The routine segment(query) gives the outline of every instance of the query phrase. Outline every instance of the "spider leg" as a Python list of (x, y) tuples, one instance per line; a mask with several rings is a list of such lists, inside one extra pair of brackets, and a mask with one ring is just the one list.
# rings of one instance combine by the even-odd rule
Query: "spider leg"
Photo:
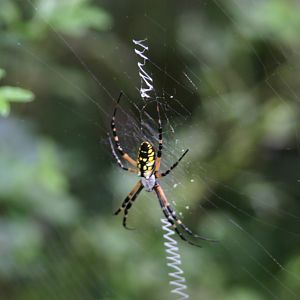
[(166, 218), (172, 226), (181, 239), (190, 244), (201, 248), (201, 246), (192, 242), (185, 237), (178, 229), (176, 224), (177, 222), (176, 221), (168, 209), (167, 204), (168, 206), (168, 202), (164, 193), (162, 189), (158, 183), (154, 188), (154, 189), (156, 193), (161, 207), (164, 214)]
[(173, 218), (180, 227), (191, 236), (195, 238), (196, 238), (207, 241), (212, 242), (218, 242), (218, 240), (216, 240), (204, 237), (200, 235), (194, 233), (178, 218), (175, 211), (171, 206), (172, 205), (167, 204), (166, 207), (168, 210), (168, 211)]
[(158, 134), (159, 144), (157, 154), (156, 162), (155, 167), (155, 171), (157, 172), (158, 170), (159, 172), (161, 159), (163, 146), (162, 133), (162, 126), (160, 114), (159, 105), (157, 101), (157, 105), (158, 121)]
[(143, 187), (143, 186), (141, 182), (142, 181), (138, 181), (136, 185), (134, 187), (130, 192), (121, 205), (118, 209), (119, 210), (115, 211), (114, 215), (118, 215), (122, 210), (124, 210), (127, 205), (131, 200), (132, 198), (136, 197), (139, 192), (140, 192)]
[(135, 228), (131, 228), (127, 227), (126, 221), (127, 222), (128, 213), (134, 202), (139, 194), (142, 190), (143, 189), (143, 185), (141, 185), (136, 192), (130, 199), (125, 208), (124, 212), (123, 221), (123, 225), (126, 229), (130, 229), (131, 230)]
[(188, 148), (181, 156), (169, 169), (162, 173), (159, 173), (159, 171), (156, 175), (157, 178), (163, 177), (168, 175), (179, 163), (187, 153), (189, 150)]
[(138, 174), (138, 170), (137, 169), (129, 168), (125, 167), (122, 163), (115, 151), (114, 146), (113, 148), (113, 144), (109, 135), (108, 133), (108, 137), (111, 148), (112, 153), (117, 162), (117, 163), (123, 170), (128, 171), (132, 173)]
[(132, 165), (136, 167), (137, 165), (136, 161), (130, 157), (127, 153), (124, 152), (120, 144), (118, 134), (117, 136), (117, 131), (115, 123), (115, 119), (117, 110), (117, 107), (120, 101), (123, 94), (122, 92), (121, 92), (117, 101), (117, 104), (114, 110), (113, 115), (111, 121), (111, 127), (115, 144), (116, 147), (118, 151), (122, 158), (129, 162)]

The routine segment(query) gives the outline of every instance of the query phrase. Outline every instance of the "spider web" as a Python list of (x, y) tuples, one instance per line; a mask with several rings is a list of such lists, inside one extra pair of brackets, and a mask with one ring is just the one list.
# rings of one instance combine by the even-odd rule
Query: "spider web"
[[(182, 31), (175, 43), (182, 51), (181, 55), (176, 54), (178, 63), (175, 70), (166, 61), (173, 49), (168, 43), (168, 29), (147, 11), (142, 18), (149, 41), (150, 70), (155, 83), (156, 98), (145, 102), (138, 97), (139, 82), (137, 73), (128, 74), (128, 63), (124, 58), (122, 45), (120, 41), (112, 55), (118, 67), (112, 86), (102, 82), (91, 67), (64, 36), (50, 23), (45, 21), (66, 53), (72, 54), (92, 82), (98, 86), (102, 97), (107, 99), (100, 103), (95, 96), (81, 89), (68, 77), (25, 43), (19, 43), (20, 49), (59, 80), (65, 81), (66, 89), (75, 89), (91, 108), (84, 112), (75, 106), (58, 102), (53, 105), (63, 105), (63, 114), (71, 112), (73, 117), (82, 119), (84, 123), (91, 125), (101, 138), (101, 144), (110, 152), (106, 134), (115, 101), (120, 90), (126, 92), (116, 118), (122, 146), (134, 158), (139, 144), (143, 140), (149, 140), (157, 145), (157, 116), (155, 110), (156, 100), (161, 104), (164, 142), (162, 170), (171, 165), (187, 147), (191, 152), (162, 183), (169, 200), (189, 226), (208, 236), (219, 238), (221, 242), (219, 246), (207, 244), (200, 250), (181, 245), (187, 264), (198, 261), (197, 268), (188, 267), (187, 275), (201, 285), (202, 293), (208, 293), (207, 299), (222, 299), (239, 295), (243, 292), (251, 299), (297, 299), (300, 281), (296, 267), (298, 263), (296, 248), (299, 242), (299, 234), (296, 228), (284, 225), (292, 220), (297, 224), (300, 218), (295, 199), (299, 192), (298, 173), (293, 170), (285, 170), (275, 176), (271, 165), (268, 172), (260, 173), (259, 166), (246, 168), (252, 163), (245, 160), (244, 165), (230, 158), (236, 156), (232, 145), (239, 149), (249, 148), (248, 155), (253, 160), (267, 159), (277, 163), (292, 156), (299, 156), (299, 123), (293, 118), (289, 124), (281, 123), (289, 121), (284, 115), (293, 116), (293, 112), (298, 111), (299, 98), (296, 83), (292, 87), (285, 77), (287, 68), (297, 75), (298, 67), (291, 64), (289, 55), (299, 56), (295, 47), (281, 49), (279, 45), (275, 51), (272, 45), (272, 33), (262, 33), (260, 38), (270, 52), (268, 66), (261, 57), (258, 48), (247, 42), (247, 18), (244, 23), (236, 19), (235, 11), (254, 11), (259, 5), (255, 0), (242, 5), (235, 1), (230, 1), (232, 7), (217, 1), (213, 1), (232, 28), (232, 38), (240, 39), (246, 51), (251, 51), (263, 71), (262, 80), (256, 85), (263, 85), (266, 95), (274, 97), (274, 110), (267, 120), (263, 119), (263, 111), (252, 111), (251, 104), (242, 108), (238, 101), (252, 102), (256, 100), (245, 96), (248, 89), (251, 93), (256, 88), (255, 84), (231, 94), (227, 89), (216, 90), (214, 84), (216, 79), (210, 74), (213, 62), (205, 59), (211, 57), (193, 52), (189, 47), (197, 38)], [(58, 230), (53, 232), (59, 243), (51, 243), (48, 250), (49, 260), (44, 272), (66, 272), (65, 282), (49, 281), (49, 276), (43, 277), (39, 281), (44, 287), (44, 293), (55, 299), (65, 299), (69, 297), (121, 299), (122, 293), (118, 286), (106, 284), (104, 291), (98, 292), (97, 287), (109, 281), (98, 271), (104, 267), (97, 264), (97, 254), (87, 255), (73, 250), (74, 242), (63, 240), (63, 232)], [(156, 200), (151, 193), (144, 193), (132, 209), (129, 220), (138, 229), (134, 232), (124, 233), (120, 222), (114, 231), (115, 237), (108, 237), (104, 231), (114, 223), (119, 223), (114, 219), (107, 225), (98, 220), (98, 214), (93, 207), (88, 207), (92, 221), (80, 225), (75, 237), (90, 238), (89, 245), (102, 254), (109, 251), (108, 247), (128, 247), (131, 242), (135, 247), (134, 253), (143, 252), (145, 261), (130, 267), (140, 277), (152, 257), (159, 255), (162, 259), (153, 268), (154, 274), (158, 273), (164, 262), (162, 253), (151, 248), (151, 244), (161, 234), (159, 220), (161, 213)], [(137, 179), (121, 172), (116, 165), (112, 171), (114, 180), (109, 184), (113, 189), (113, 207), (117, 207)], [(273, 126), (265, 124), (264, 150), (266, 158), (258, 157), (255, 140), (260, 137), (250, 136), (249, 127), (268, 122)], [(230, 279), (222, 279), (218, 289), (222, 296), (218, 296), (211, 288), (214, 276), (222, 277), (222, 270), (229, 270), (233, 266), (237, 274), (231, 274)], [(65, 254), (77, 263), (78, 273), (71, 270), (56, 267)], [(274, 253), (272, 235), (282, 235), (283, 250)], [(295, 247), (295, 259), (287, 262), (283, 254), (285, 247)], [(90, 286), (81, 286), (79, 273), (90, 275)], [(164, 63), (155, 61), (155, 53), (158, 49), (166, 52)], [(181, 100), (188, 98), (194, 104), (193, 111), (188, 110)], [(148, 275), (147, 280), (161, 288), (162, 282), (155, 279), (155, 275)], [(254, 143), (239, 144), (241, 132)], [(228, 126), (227, 130), (211, 127), (216, 119), (221, 119), (219, 126)], [(191, 31), (195, 26), (192, 13), (185, 18), (191, 19)], [(136, 63), (132, 47), (125, 53), (132, 54), (132, 63)], [(108, 212), (112, 201), (106, 201), (103, 206)], [(219, 161), (228, 158), (228, 165), (222, 165)], [(64, 288), (66, 283), (72, 284), (68, 292)], [(58, 287), (59, 293), (52, 289), (53, 284)], [(194, 101), (201, 95), (200, 105)], [(122, 18), (123, 25), (130, 22)], [(228, 172), (221, 172), (222, 168), (228, 168)], [(166, 299), (168, 288), (165, 280)], [(287, 204), (296, 207), (292, 211)], [(190, 190), (198, 191), (192, 196)], [(196, 28), (205, 28), (204, 23)], [(293, 189), (293, 193), (288, 193), (288, 188)], [(125, 86), (117, 86), (120, 81)], [(235, 163), (239, 172), (233, 168)], [(229, 126), (230, 122), (235, 122), (233, 126)], [(141, 279), (142, 285), (148, 285)], [(275, 135), (278, 130), (283, 133)], [(274, 125), (279, 121), (281, 126)], [(186, 56), (191, 62), (187, 63)]]

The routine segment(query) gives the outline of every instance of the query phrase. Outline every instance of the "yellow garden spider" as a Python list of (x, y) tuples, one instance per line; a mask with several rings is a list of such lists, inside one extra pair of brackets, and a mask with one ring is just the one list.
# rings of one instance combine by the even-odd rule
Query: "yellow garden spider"
[(128, 168), (123, 165), (115, 150), (111, 139), (109, 139), (113, 155), (119, 165), (123, 170), (138, 174), (141, 178), (127, 196), (120, 207), (114, 214), (117, 215), (124, 210), (123, 225), (126, 229), (131, 229), (126, 226), (127, 217), (129, 209), (130, 209), (140, 192), (144, 189), (148, 192), (155, 191), (164, 215), (181, 239), (192, 245), (200, 247), (200, 246), (187, 239), (183, 233), (179, 231), (178, 226), (185, 232), (194, 238), (198, 238), (203, 240), (215, 242), (215, 240), (209, 239), (199, 235), (195, 234), (177, 217), (176, 213), (170, 205), (166, 197), (164, 192), (157, 179), (168, 175), (178, 164), (187, 153), (187, 149), (177, 161), (169, 169), (164, 172), (160, 172), (160, 167), (163, 144), (162, 135), (162, 127), (158, 102), (157, 104), (158, 122), (158, 138), (159, 142), (157, 154), (151, 143), (147, 141), (143, 141), (140, 146), (138, 153), (137, 161), (131, 158), (128, 154), (124, 152), (120, 144), (115, 123), (117, 108), (122, 96), (122, 92), (121, 92), (117, 101), (117, 104), (114, 110), (111, 121), (111, 128), (116, 149), (121, 157), (135, 168)]

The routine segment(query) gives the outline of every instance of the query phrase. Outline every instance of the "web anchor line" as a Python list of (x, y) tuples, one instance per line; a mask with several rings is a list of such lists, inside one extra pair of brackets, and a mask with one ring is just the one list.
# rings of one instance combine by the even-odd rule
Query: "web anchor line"
[(184, 276), (184, 272), (181, 267), (182, 262), (181, 261), (181, 256), (179, 252), (179, 249), (177, 245), (177, 241), (171, 236), (175, 234), (170, 223), (167, 219), (162, 218), (161, 221), (162, 225), (162, 229), (166, 232), (163, 236), (166, 241), (164, 243), (166, 255), (167, 265), (171, 270), (168, 274), (171, 279), (168, 283), (173, 287), (170, 293), (176, 294), (180, 297), (178, 300), (188, 299), (189, 295), (187, 293), (187, 285), (185, 284), (186, 280)]

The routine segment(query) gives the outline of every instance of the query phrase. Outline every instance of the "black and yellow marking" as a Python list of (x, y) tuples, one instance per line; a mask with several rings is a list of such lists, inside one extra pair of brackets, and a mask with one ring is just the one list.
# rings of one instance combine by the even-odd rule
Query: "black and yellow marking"
[(140, 174), (143, 178), (145, 175), (145, 173), (153, 172), (155, 165), (155, 161), (156, 155), (155, 151), (153, 147), (149, 142), (145, 141), (143, 142), (142, 142), (138, 152), (137, 166), (140, 171)]

